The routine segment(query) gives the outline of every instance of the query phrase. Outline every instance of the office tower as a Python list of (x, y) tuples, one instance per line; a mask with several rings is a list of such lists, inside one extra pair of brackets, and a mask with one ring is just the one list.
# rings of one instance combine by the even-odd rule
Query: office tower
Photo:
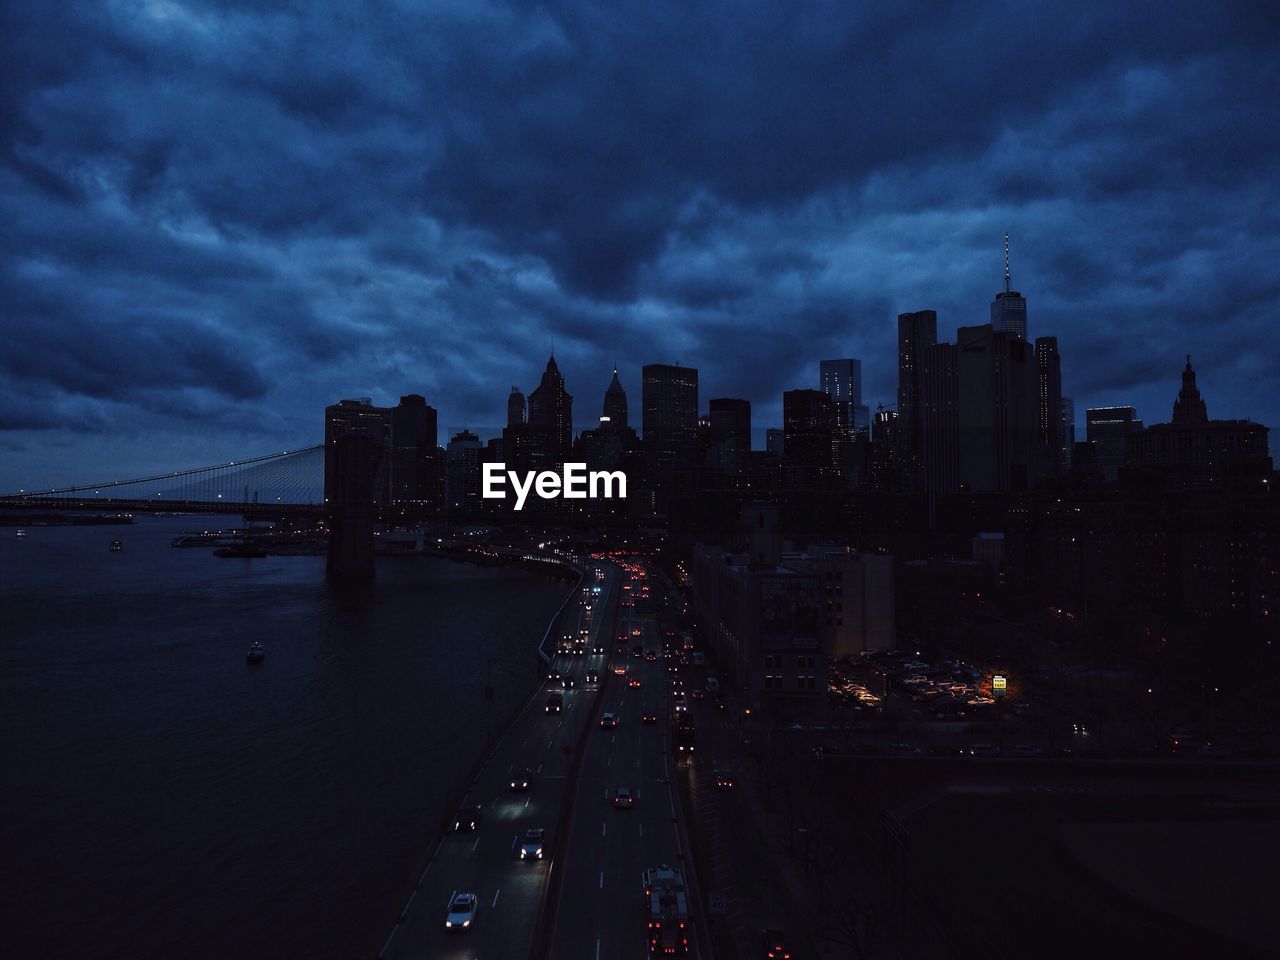
[(1191, 357), (1188, 353), (1182, 376), (1181, 388), (1173, 406), (1172, 424), (1187, 424), (1204, 423), (1208, 421), (1206, 404), (1201, 395), (1196, 384), (1196, 376), (1191, 364)]
[(990, 308), (991, 325), (996, 332), (1006, 332), (1025, 342), (1027, 335), (1026, 300), (1020, 293), (1011, 289), (1011, 280), (1009, 266), (1009, 256), (1008, 233), (1005, 233), (1005, 264), (1004, 289), (995, 296)]
[(1037, 428), (1039, 445), (1037, 470), (1035, 479), (1051, 479), (1060, 475), (1062, 401), (1061, 386), (1061, 360), (1056, 337), (1043, 335), (1034, 341), (1037, 378), (1038, 416)]
[(1038, 409), (1034, 353), (1031, 345), (1013, 333), (996, 331), (989, 325), (960, 328), (957, 335), (957, 364), (959, 375), (959, 480), (962, 489), (977, 492), (1027, 489), (1034, 479), (1038, 448)]
[(451, 438), (446, 451), (446, 500), (450, 512), (472, 514), (478, 511), (480, 503), (481, 481), (481, 453), (483, 445), (478, 436), (468, 430), (463, 430)]
[(534, 445), (543, 447), (534, 458), (552, 466), (563, 465), (570, 451), (572, 440), (572, 396), (567, 393), (563, 377), (559, 370), (553, 354), (548, 361), (539, 385), (528, 397), (528, 425), (535, 436), (531, 438)]
[(628, 427), (628, 409), (626, 393), (619, 380), (616, 366), (613, 370), (612, 378), (604, 396), (602, 414), (602, 423), (607, 422), (616, 428), (621, 429)]
[(879, 406), (875, 414), (872, 424), (872, 439), (876, 443), (892, 449), (896, 446), (896, 440), (898, 416), (896, 411)]
[(835, 442), (838, 432), (836, 408), (829, 395), (819, 390), (800, 389), (783, 392), (783, 450), (785, 458), (792, 462), (814, 466), (825, 474), (833, 474), (835, 470)]
[(428, 404), (421, 395), (412, 394), (401, 397), (399, 405), (390, 411), (391, 455), (391, 502), (401, 504), (435, 505), (438, 482), (437, 457), (438, 431), (436, 409)]
[(527, 422), (526, 403), (525, 396), (517, 387), (513, 386), (507, 400), (507, 427), (513, 429), (523, 426)]
[(731, 398), (714, 398), (709, 403), (708, 464), (714, 468), (732, 471), (740, 470), (747, 465), (751, 440), (751, 406), (748, 400)]
[(937, 316), (933, 309), (898, 314), (898, 350), (897, 435), (900, 459), (909, 476), (913, 478), (920, 472), (922, 460), (922, 425), (920, 399), (921, 379), (920, 363), (924, 351), (937, 342)]
[(634, 451), (638, 443), (635, 431), (628, 426), (628, 411), (626, 394), (620, 383), (615, 367), (611, 381), (603, 396), (602, 412), (598, 426), (581, 431), (574, 443), (574, 461), (586, 463), (590, 470), (614, 469), (622, 464), (624, 458)]
[(824, 360), (820, 362), (820, 389), (830, 396), (835, 408), (838, 429), (850, 437), (860, 431), (867, 432), (869, 427), (869, 411), (862, 404), (861, 392), (862, 380), (860, 359), (839, 359), (835, 360)]
[(390, 408), (375, 407), (370, 397), (342, 400), (325, 408), (325, 464), (324, 496), (327, 503), (333, 499), (337, 481), (336, 440), (346, 436), (360, 436), (376, 440), (377, 444), (370, 448), (382, 451), (375, 481), (375, 498), (378, 503), (385, 503), (390, 493), (388, 480), (390, 473), (386, 448), (390, 440)]
[(784, 434), (782, 429), (778, 428), (766, 428), (766, 442), (765, 449), (768, 454), (780, 458), (784, 455)]
[(676, 464), (686, 464), (692, 461), (697, 447), (698, 396), (698, 369), (662, 364), (649, 364), (642, 367), (642, 432), (652, 468), (658, 471)]
[(1071, 469), (1073, 462), (1072, 456), (1075, 445), (1075, 411), (1073, 398), (1063, 397), (1061, 402), (1060, 413), (1060, 431), (1059, 468), (1060, 474), (1064, 474)]
[(959, 469), (959, 431), (960, 385), (957, 346), (949, 343), (936, 343), (927, 348), (920, 357), (921, 456), (926, 490), (934, 494), (950, 494), (960, 490)]
[(1125, 464), (1129, 434), (1143, 428), (1143, 422), (1137, 418), (1135, 408), (1128, 406), (1090, 408), (1086, 409), (1086, 440), (1093, 449), (1097, 467), (1109, 482), (1116, 482), (1119, 470)]

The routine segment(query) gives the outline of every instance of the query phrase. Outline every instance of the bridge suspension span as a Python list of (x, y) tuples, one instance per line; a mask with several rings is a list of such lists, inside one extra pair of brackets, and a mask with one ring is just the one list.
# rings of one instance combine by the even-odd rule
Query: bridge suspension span
[(25, 490), (2, 497), (13, 506), (15, 501), (34, 507), (66, 503), (101, 502), (103, 506), (121, 502), (133, 505), (144, 501), (154, 509), (170, 503), (188, 510), (205, 503), (211, 508), (227, 509), (255, 499), (264, 506), (318, 506), (323, 504), (324, 446), (317, 445), (218, 464), (160, 473), (142, 477), (39, 490)]

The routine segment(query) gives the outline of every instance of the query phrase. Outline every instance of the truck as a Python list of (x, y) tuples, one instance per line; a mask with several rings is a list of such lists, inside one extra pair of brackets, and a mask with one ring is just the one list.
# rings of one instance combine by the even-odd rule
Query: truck
[(650, 956), (687, 955), (690, 918), (687, 895), (682, 871), (665, 864), (645, 871), (642, 876)]

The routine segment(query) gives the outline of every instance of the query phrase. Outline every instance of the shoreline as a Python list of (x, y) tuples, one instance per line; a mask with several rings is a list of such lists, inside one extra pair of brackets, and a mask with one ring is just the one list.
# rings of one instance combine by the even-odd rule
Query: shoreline
[[(527, 696), (517, 700), (497, 724), (497, 728), (468, 770), (459, 787), (453, 793), (431, 841), (410, 874), (411, 880), (399, 911), (390, 922), (390, 930), (375, 955), (379, 960), (383, 958), (400, 925), (405, 919), (416, 895), (417, 890), (445, 840), (452, 831), (449, 826), (467, 795), (473, 790), (480, 775), (510, 731), (515, 721), (532, 703), (542, 691), (543, 668), (552, 660), (544, 650), (545, 644), (571, 602), (578, 594), (585, 581), (585, 572), (566, 561), (548, 561), (547, 564), (554, 563), (567, 582), (576, 575), (576, 580), (555, 612), (549, 619), (547, 626), (535, 649), (536, 660), (538, 664), (537, 675)], [(544, 568), (537, 571), (549, 576), (557, 575)]]

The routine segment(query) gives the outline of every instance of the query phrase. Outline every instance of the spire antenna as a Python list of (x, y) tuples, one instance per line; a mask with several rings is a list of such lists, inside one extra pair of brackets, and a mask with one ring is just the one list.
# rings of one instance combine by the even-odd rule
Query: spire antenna
[(1009, 236), (1007, 230), (1004, 235), (1004, 259), (1005, 269), (1004, 276), (1005, 292), (1010, 292), (1011, 288), (1011, 283), (1009, 257)]

